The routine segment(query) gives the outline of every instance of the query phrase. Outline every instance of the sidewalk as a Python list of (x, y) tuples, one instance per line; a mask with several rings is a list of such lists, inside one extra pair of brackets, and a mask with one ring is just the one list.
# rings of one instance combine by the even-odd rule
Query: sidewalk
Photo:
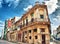
[[(27, 43), (17, 42), (19, 43), (17, 44), (29, 44)], [(55, 44), (57, 43), (51, 42), (49, 43), (51, 44)]]
[(57, 43), (51, 42), (49, 43), (51, 44), (55, 44)]
[(27, 43), (17, 42), (19, 43), (17, 44), (29, 44)]
[(4, 40), (0, 40), (0, 44), (18, 44), (16, 43), (11, 42)]

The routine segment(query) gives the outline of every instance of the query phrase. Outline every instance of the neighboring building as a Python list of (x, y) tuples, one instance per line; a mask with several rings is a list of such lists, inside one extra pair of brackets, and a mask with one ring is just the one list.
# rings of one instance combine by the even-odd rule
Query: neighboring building
[(8, 41), (13, 41), (13, 42), (17, 41), (17, 30), (15, 26), (15, 22), (19, 20), (21, 18), (19, 17), (16, 17), (12, 18), (9, 22), (8, 26), (9, 26), (7, 33), (7, 37)]
[(7, 30), (8, 22), (6, 19), (4, 29), (4, 35), (3, 39), (7, 40), (6, 39)]
[(2, 40), (4, 37), (4, 28), (3, 26), (1, 38)]
[(54, 30), (53, 34), (54, 33), (53, 35), (55, 40), (56, 40), (60, 41), (60, 26), (57, 26), (59, 27), (55, 30)]
[[(12, 24), (11, 28), (12, 27), (11, 31), (8, 31), (7, 36), (8, 37), (9, 37), (10, 41), (15, 41), (16, 40), (17, 41), (29, 43), (38, 44), (38, 43), (41, 44), (50, 44), (50, 37), (51, 31), (50, 27), (51, 29), (50, 24), (50, 20), (48, 14), (47, 5), (43, 4), (38, 4), (40, 3), (36, 2), (36, 5), (33, 7), (25, 14), (17, 21), (15, 23), (14, 19), (11, 19)], [(10, 34), (11, 35), (9, 35), (9, 34)]]
[(58, 1), (57, 5), (60, 6), (60, 0), (58, 0)]
[(59, 38), (60, 40), (60, 25), (57, 29), (57, 38)]

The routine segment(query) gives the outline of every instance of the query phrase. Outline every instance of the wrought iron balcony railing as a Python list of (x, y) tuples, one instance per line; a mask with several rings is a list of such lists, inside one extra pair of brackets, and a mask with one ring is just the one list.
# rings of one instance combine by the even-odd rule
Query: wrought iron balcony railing
[(21, 23), (20, 28), (21, 29), (23, 27), (27, 26), (35, 22), (43, 23), (43, 22), (47, 23), (47, 22), (51, 23), (50, 22), (48, 19), (44, 20), (46, 19), (35, 18), (36, 19), (32, 18), (30, 22), (26, 22), (26, 24), (22, 25)]

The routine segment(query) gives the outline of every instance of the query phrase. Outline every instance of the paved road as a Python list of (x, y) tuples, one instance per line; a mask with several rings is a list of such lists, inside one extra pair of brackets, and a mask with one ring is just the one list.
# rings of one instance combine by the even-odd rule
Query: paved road
[(50, 44), (57, 44), (54, 42), (50, 42)]
[(52, 44), (60, 44), (60, 41), (56, 41), (56, 40), (52, 42), (49, 43)]
[(4, 40), (0, 40), (0, 44), (17, 44), (15, 43), (9, 42)]
[[(3, 40), (0, 40), (0, 44), (16, 44), (18, 43), (14, 43)], [(57, 43), (55, 42), (50, 42), (50, 44), (55, 44)], [(20, 43), (23, 44), (27, 44), (25, 43)], [(60, 44), (60, 43), (58, 43), (56, 44)]]
[(60, 44), (60, 41), (54, 40), (54, 43), (56, 44)]

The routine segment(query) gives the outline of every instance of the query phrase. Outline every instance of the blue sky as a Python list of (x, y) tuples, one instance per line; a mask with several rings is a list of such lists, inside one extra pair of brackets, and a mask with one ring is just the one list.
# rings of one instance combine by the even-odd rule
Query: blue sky
[[(39, 1), (40, 3), (44, 1), (44, 0), (4, 0), (4, 3), (3, 0), (0, 0), (0, 33), (1, 33), (3, 28), (4, 28), (4, 22), (6, 19), (13, 18), (15, 16), (20, 16), (20, 17), (29, 9), (27, 8), (32, 8), (30, 7), (34, 6), (36, 1)], [(49, 17), (51, 21), (51, 30), (53, 30), (57, 28), (60, 24), (60, 2), (59, 4), (60, 1), (56, 0), (51, 0), (47, 1), (45, 0), (46, 6), (47, 4), (49, 15)], [(1, 35), (2, 34), (0, 34), (0, 35)]]

